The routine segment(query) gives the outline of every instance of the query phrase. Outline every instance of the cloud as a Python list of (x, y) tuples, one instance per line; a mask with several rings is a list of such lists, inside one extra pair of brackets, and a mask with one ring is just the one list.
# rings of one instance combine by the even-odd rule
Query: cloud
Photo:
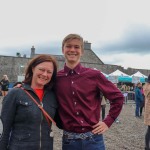
[[(142, 54), (144, 55), (149, 53), (150, 55), (150, 27), (145, 25), (130, 25), (124, 32), (121, 37), (117, 40), (113, 41), (108, 41), (103, 44), (103, 42), (101, 45), (99, 50), (103, 53), (108, 54), (108, 53), (112, 54), (123, 53), (131, 53)], [(97, 50), (95, 51), (98, 51), (98, 48), (96, 48)]]
[(17, 53), (19, 52), (21, 55), (22, 57), (24, 54), (28, 57), (30, 57), (31, 49), (32, 46), (36, 47), (35, 48), (35, 53), (38, 54), (45, 54), (60, 55), (62, 54), (61, 47), (61, 42), (59, 41), (46, 41), (44, 42), (36, 42), (31, 44), (31, 43), (15, 46), (8, 47), (2, 48), (0, 48), (0, 55), (9, 56), (16, 56), (16, 52)]

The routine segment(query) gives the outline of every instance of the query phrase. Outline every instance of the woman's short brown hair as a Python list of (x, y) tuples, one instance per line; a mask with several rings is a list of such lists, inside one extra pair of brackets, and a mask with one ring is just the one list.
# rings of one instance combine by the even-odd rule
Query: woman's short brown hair
[(43, 54), (39, 55), (33, 58), (29, 63), (26, 69), (25, 74), (25, 78), (23, 82), (24, 83), (31, 84), (33, 75), (32, 69), (38, 65), (39, 64), (45, 62), (52, 62), (54, 67), (53, 75), (52, 76), (51, 81), (47, 84), (44, 86), (47, 88), (52, 88), (56, 80), (57, 70), (57, 63), (56, 59), (52, 56), (47, 54)]

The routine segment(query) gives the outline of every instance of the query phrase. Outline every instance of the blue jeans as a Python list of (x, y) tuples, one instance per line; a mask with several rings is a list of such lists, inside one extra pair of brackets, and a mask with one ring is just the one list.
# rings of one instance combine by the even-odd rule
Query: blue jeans
[(140, 116), (140, 106), (141, 106), (139, 102), (136, 102), (136, 103), (135, 116), (138, 117)]
[(62, 150), (105, 150), (104, 140), (103, 139), (103, 135), (93, 135), (89, 137), (88, 137), (85, 139), (68, 139), (63, 136), (62, 142), (63, 140), (62, 146)]

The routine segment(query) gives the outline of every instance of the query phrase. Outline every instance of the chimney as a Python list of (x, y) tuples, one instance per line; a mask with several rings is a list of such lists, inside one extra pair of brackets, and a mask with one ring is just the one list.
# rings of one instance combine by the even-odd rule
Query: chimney
[(84, 50), (91, 50), (91, 43), (87, 42), (89, 41), (84, 41)]
[(31, 51), (30, 59), (31, 58), (33, 58), (35, 54), (35, 50), (34, 46), (32, 46)]

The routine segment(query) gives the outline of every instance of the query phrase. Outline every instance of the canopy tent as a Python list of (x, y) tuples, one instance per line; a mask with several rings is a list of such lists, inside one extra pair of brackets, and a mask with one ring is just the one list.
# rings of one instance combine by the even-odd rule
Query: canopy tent
[(117, 69), (117, 70), (109, 74), (109, 76), (125, 76), (129, 77), (129, 75), (128, 75)]
[(130, 76), (119, 76), (118, 79), (119, 82), (127, 82), (131, 83), (132, 81), (132, 77)]
[(132, 75), (130, 76), (134, 77), (132, 76), (144, 78), (149, 78), (147, 76), (138, 71)]
[(143, 83), (145, 83), (145, 78), (146, 80), (147, 76), (138, 71), (132, 75), (130, 76), (132, 76), (132, 80), (136, 80), (132, 82), (136, 83), (139, 82), (139, 81)]
[(117, 70), (109, 74), (109, 76), (116, 76), (118, 78), (118, 82), (132, 82), (132, 77), (125, 73), (117, 69)]

